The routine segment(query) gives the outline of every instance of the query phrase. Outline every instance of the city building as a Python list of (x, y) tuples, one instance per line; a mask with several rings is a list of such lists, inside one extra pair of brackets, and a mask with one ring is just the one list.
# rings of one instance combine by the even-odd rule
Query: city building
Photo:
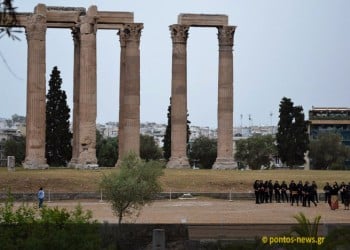
[(342, 138), (342, 143), (345, 145), (350, 146), (350, 108), (321, 107), (313, 107), (309, 112), (309, 128), (310, 138), (316, 138), (320, 133), (331, 132), (338, 133)]

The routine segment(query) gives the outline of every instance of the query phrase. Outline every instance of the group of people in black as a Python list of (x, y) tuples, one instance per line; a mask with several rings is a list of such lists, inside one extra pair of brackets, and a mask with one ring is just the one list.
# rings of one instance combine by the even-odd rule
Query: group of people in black
[[(310, 206), (312, 202), (316, 207), (319, 202), (318, 189), (316, 182), (314, 181), (311, 182), (307, 181), (304, 182), (300, 181), (297, 183), (292, 180), (287, 184), (285, 180), (280, 183), (277, 180), (273, 182), (272, 180), (266, 181), (260, 180), (256, 180), (253, 185), (254, 190), (255, 194), (255, 200), (256, 204), (268, 203), (272, 203), (273, 199), (277, 203), (285, 202), (289, 203), (293, 206), (295, 203), (298, 207), (300, 203), (303, 207)], [(348, 185), (343, 182), (339, 185), (335, 181), (333, 185), (331, 185), (327, 182), (323, 189), (325, 194), (325, 202), (328, 202), (331, 208), (333, 209), (333, 202), (338, 200), (334, 198), (337, 197), (340, 191), (341, 201), (345, 206), (345, 209), (349, 209), (350, 189), (350, 181)]]
[(330, 186), (329, 182), (326, 182), (326, 184), (323, 189), (324, 190), (325, 198), (325, 203), (326, 201), (330, 205), (331, 209), (336, 209), (338, 205), (334, 206), (334, 201), (337, 203), (338, 194), (338, 192), (340, 193), (341, 203), (344, 204), (345, 210), (349, 210), (350, 196), (350, 181), (347, 185), (345, 182), (341, 182), (339, 186), (337, 182), (332, 183), (334, 184)]

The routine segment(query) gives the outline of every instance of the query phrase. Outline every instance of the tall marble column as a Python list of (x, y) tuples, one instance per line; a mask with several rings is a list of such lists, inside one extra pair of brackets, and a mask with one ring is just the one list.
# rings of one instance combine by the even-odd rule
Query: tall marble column
[(72, 27), (72, 33), (74, 45), (74, 55), (73, 90), (73, 130), (72, 153), (72, 158), (70, 162), (69, 166), (74, 166), (78, 163), (79, 153), (79, 101), (80, 79), (80, 30), (78, 27), (74, 27), (73, 29)]
[(80, 63), (79, 104), (79, 145), (78, 160), (75, 167), (84, 169), (88, 168), (97, 168), (96, 147), (96, 126), (97, 104), (97, 97), (96, 93), (97, 89), (96, 62), (96, 30), (97, 8), (96, 6), (90, 6), (85, 16), (80, 17)]
[(120, 94), (119, 127), (118, 131), (119, 143), (119, 158), (116, 166), (118, 166), (123, 158), (127, 154), (132, 152), (139, 156), (140, 146), (140, 51), (139, 49), (141, 32), (143, 28), (143, 24), (139, 23), (135, 23), (131, 24), (125, 24), (123, 28), (119, 32), (121, 47), (120, 81)]
[(46, 43), (46, 31), (47, 27), (46, 22), (46, 6), (42, 4), (38, 4), (35, 9), (34, 14), (27, 18), (26, 35), (28, 47), (27, 66), (27, 100), (26, 123), (26, 156), (23, 164), (24, 168), (33, 169), (41, 169), (48, 168), (45, 156), (46, 118)]
[(190, 26), (174, 24), (170, 26), (171, 35), (173, 47), (172, 52), (172, 79), (171, 102), (171, 156), (167, 164), (167, 168), (190, 168), (186, 152), (187, 136), (187, 53), (186, 49), (189, 27)]
[(218, 88), (218, 130), (217, 153), (217, 158), (213, 166), (213, 169), (232, 169), (237, 168), (237, 164), (234, 160), (233, 155), (234, 155), (233, 148), (233, 39), (236, 26), (223, 26), (218, 28), (219, 52), (219, 65)]

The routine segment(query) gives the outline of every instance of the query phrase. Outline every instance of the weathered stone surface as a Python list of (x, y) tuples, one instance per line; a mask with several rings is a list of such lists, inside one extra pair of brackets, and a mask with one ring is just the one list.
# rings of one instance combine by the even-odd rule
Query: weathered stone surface
[(178, 24), (185, 25), (193, 26), (208, 27), (212, 27), (227, 26), (228, 24), (228, 17), (227, 15), (209, 14), (191, 14), (183, 13), (178, 16)]
[(121, 156), (126, 152), (132, 151), (138, 154), (140, 145), (139, 139), (140, 117), (140, 53), (139, 48), (141, 31), (143, 27), (143, 23), (133, 23), (134, 15), (130, 12), (122, 12), (98, 11), (96, 6), (92, 5), (87, 9), (79, 7), (47, 7), (43, 4), (38, 4), (35, 8), (34, 13), (16, 13), (19, 22), (15, 25), (25, 27), (28, 45), (27, 116), (26, 158), (23, 164), (24, 168), (37, 169), (48, 168), (45, 157), (45, 120), (46, 81), (45, 76), (46, 64), (45, 60), (46, 34), (46, 28), (68, 28), (72, 30), (74, 45), (74, 83), (73, 134), (73, 146), (72, 159), (68, 166), (85, 169), (94, 169), (98, 168), (96, 156), (96, 61), (96, 35), (97, 29), (121, 29), (121, 74), (120, 122), (125, 128), (121, 128), (120, 147), (123, 150)]
[(178, 18), (178, 23), (170, 26), (172, 42), (173, 42), (172, 65), (172, 96), (171, 103), (172, 107), (171, 120), (172, 125), (171, 130), (171, 156), (166, 168), (188, 168), (189, 166), (186, 154), (187, 120), (187, 81), (186, 77), (187, 71), (187, 57), (186, 45), (190, 26), (213, 27), (218, 27), (219, 51), (219, 65), (218, 88), (218, 134), (217, 159), (212, 169), (232, 169), (237, 168), (237, 164), (233, 158), (234, 153), (233, 150), (233, 37), (236, 26), (228, 26), (228, 17), (224, 15), (188, 14), (180, 14)]

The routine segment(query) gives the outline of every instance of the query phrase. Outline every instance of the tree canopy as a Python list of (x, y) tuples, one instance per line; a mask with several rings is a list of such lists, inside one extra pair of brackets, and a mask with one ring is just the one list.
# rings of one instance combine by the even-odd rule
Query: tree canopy
[(238, 140), (236, 143), (236, 148), (235, 159), (239, 162), (245, 166), (249, 166), (252, 169), (260, 169), (262, 166), (269, 167), (271, 162), (273, 158), (277, 152), (275, 144), (274, 145), (275, 140), (272, 135), (254, 135), (251, 137), (246, 139)]
[(162, 158), (162, 154), (161, 150), (156, 143), (153, 136), (147, 135), (142, 135), (141, 133), (140, 138), (140, 157), (145, 160), (147, 161), (152, 160), (157, 160)]
[(215, 139), (211, 139), (205, 136), (201, 136), (197, 138), (196, 138), (191, 145), (190, 154), (189, 153), (190, 159), (193, 162), (198, 160), (199, 166), (200, 168), (211, 169), (217, 157), (217, 140)]
[(341, 140), (341, 136), (339, 134), (328, 132), (330, 133), (321, 133), (317, 138), (310, 141), (310, 147), (309, 156), (311, 161), (311, 165), (313, 169), (344, 169), (344, 161), (350, 158), (350, 148), (342, 144)]
[(142, 160), (135, 154), (128, 154), (121, 162), (120, 168), (119, 172), (114, 171), (107, 175), (104, 175), (100, 183), (101, 187), (106, 194), (106, 198), (111, 204), (113, 210), (118, 218), (119, 225), (122, 221), (124, 215), (131, 211), (138, 208), (146, 203), (151, 201), (157, 193), (161, 191), (161, 186), (158, 179), (163, 173), (162, 166), (159, 162), (153, 161), (149, 161), (147, 162)]
[(62, 81), (60, 76), (60, 72), (56, 66), (52, 69), (51, 78), (49, 82), (49, 90), (46, 97), (47, 98), (46, 107), (46, 155), (47, 161), (49, 165), (60, 166), (64, 166), (68, 163), (72, 156), (72, 147), (71, 142), (72, 138), (72, 134), (69, 129), (69, 124), (70, 110), (67, 104), (67, 97), (65, 91), (61, 89)]
[(282, 162), (286, 164), (291, 167), (301, 165), (303, 165), (305, 162), (304, 156), (308, 149), (309, 139), (308, 141), (307, 123), (304, 116), (303, 109), (301, 106), (294, 106), (293, 102), (288, 98), (284, 97), (281, 101), (279, 110), (280, 114), (279, 116), (278, 131), (276, 135), (278, 154)]

